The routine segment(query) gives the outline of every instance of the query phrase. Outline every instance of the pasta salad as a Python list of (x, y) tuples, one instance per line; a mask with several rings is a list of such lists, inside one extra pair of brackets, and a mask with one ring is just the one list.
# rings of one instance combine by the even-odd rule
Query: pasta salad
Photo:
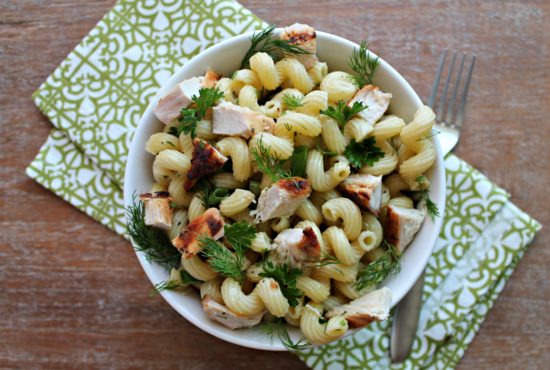
[[(328, 343), (344, 335), (347, 330), (388, 318), (392, 291), (379, 285), (389, 276), (399, 271), (400, 256), (419, 230), (426, 216), (438, 217), (438, 209), (429, 197), (429, 182), (424, 173), (434, 165), (436, 153), (430, 138), (436, 114), (427, 106), (420, 108), (409, 123), (387, 111), (393, 94), (381, 90), (373, 81), (379, 61), (369, 53), (365, 42), (348, 58), (352, 73), (331, 70), (316, 56), (316, 32), (310, 25), (294, 24), (276, 36), (272, 26), (253, 35), (250, 48), (243, 58), (241, 68), (226, 78), (209, 68), (204, 75), (186, 79), (160, 98), (153, 111), (165, 128), (148, 139), (145, 150), (155, 156), (151, 172), (155, 181), (150, 192), (141, 195), (128, 210), (128, 230), (137, 250), (170, 269), (170, 279), (155, 286), (155, 292), (166, 290), (198, 290), (206, 315), (230, 330), (261, 325), (268, 335), (278, 334), (289, 349), (301, 349), (304, 345)], [(293, 343), (285, 329), (287, 324), (301, 328), (303, 340)]]

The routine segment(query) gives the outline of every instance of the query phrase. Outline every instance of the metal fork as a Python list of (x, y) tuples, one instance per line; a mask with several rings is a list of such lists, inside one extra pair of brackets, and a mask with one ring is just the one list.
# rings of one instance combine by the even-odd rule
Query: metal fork
[[(435, 128), (438, 132), (436, 136), (439, 140), (444, 157), (455, 147), (458, 142), (463, 124), (468, 92), (476, 59), (474, 54), (471, 59), (466, 78), (462, 83), (462, 75), (467, 57), (466, 53), (462, 55), (456, 77), (454, 72), (458, 54), (454, 51), (441, 96), (437, 99), (441, 78), (445, 68), (448, 51), (446, 49), (441, 56), (428, 104), (435, 112), (437, 116)], [(391, 336), (390, 351), (392, 362), (397, 363), (403, 362), (409, 354), (416, 334), (421, 306), (424, 280), (424, 272), (407, 294), (398, 304), (395, 311)], [(461, 96), (457, 95), (462, 84)], [(450, 97), (447, 96), (450, 90), (452, 91)], [(454, 87), (450, 88), (452, 83)]]

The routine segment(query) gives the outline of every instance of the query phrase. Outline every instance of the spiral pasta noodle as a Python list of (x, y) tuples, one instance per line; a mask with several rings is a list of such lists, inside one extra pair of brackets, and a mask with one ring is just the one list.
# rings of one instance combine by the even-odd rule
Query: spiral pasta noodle
[(234, 179), (241, 182), (248, 180), (251, 175), (251, 158), (248, 146), (244, 139), (236, 137), (228, 137), (219, 141), (216, 145), (221, 154), (232, 159), (232, 166)]
[(265, 306), (264, 303), (257, 292), (255, 291), (247, 295), (243, 293), (240, 283), (234, 279), (229, 277), (224, 280), (221, 286), (221, 295), (225, 304), (234, 312), (241, 315), (247, 316), (256, 314), (264, 310)]
[(290, 307), (288, 302), (286, 298), (283, 294), (279, 285), (275, 279), (271, 278), (264, 278), (259, 281), (256, 288), (257, 293), (265, 305), (268, 311), (273, 315), (277, 317), (284, 317), (288, 312)]
[(419, 188), (416, 179), (432, 166), (436, 160), (434, 145), (424, 137), (430, 133), (435, 121), (435, 114), (429, 107), (424, 106), (415, 113), (414, 120), (404, 127), (400, 134), (401, 144), (416, 154), (400, 164), (399, 173), (404, 180), (408, 182), (412, 189)]
[(338, 162), (325, 172), (324, 170), (323, 155), (317, 150), (313, 150), (309, 152), (306, 168), (306, 173), (314, 190), (323, 192), (334, 189), (338, 184), (348, 177), (351, 172), (349, 164), (340, 162)]
[(326, 325), (319, 322), (322, 317), (323, 308), (321, 304), (310, 302), (304, 307), (300, 322), (300, 328), (306, 338), (312, 343), (321, 344), (327, 343), (340, 337), (348, 330), (348, 324), (344, 317), (338, 316), (329, 319)]
[(345, 72), (337, 72), (339, 71), (329, 73), (324, 77), (320, 84), (320, 90), (328, 92), (328, 97), (329, 103), (333, 104), (340, 100), (347, 101), (353, 97), (357, 90), (357, 85), (354, 83), (353, 76)]
[(340, 219), (343, 221), (343, 230), (349, 240), (355, 240), (359, 235), (361, 231), (361, 212), (358, 206), (352, 201), (346, 198), (337, 198), (326, 202), (322, 207), (323, 216), (330, 221), (336, 221)]
[(315, 85), (305, 68), (298, 60), (290, 58), (285, 58), (277, 62), (275, 66), (281, 81), (288, 80), (293, 84), (291, 85), (300, 91), (305, 94), (311, 91)]

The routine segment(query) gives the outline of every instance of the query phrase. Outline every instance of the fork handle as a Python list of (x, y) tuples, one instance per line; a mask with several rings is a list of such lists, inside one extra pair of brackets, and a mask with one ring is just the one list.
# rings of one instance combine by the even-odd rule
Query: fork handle
[(399, 302), (394, 313), (390, 347), (390, 354), (393, 363), (400, 363), (404, 361), (410, 353), (418, 325), (420, 309), (422, 305), (422, 297), (424, 281), (424, 272), (423, 272), (406, 296)]

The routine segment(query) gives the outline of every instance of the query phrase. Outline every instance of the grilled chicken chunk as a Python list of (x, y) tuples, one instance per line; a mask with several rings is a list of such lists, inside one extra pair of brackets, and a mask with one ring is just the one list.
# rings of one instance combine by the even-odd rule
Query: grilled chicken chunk
[(378, 216), (380, 210), (382, 198), (382, 176), (375, 176), (368, 174), (355, 174), (350, 176), (339, 185), (339, 189), (344, 195), (352, 200), (364, 210), (368, 210), (375, 215)]
[(378, 290), (373, 291), (363, 296), (344, 305), (336, 307), (329, 311), (326, 316), (329, 318), (336, 316), (343, 316), (348, 322), (350, 328), (360, 328), (366, 326), (374, 321), (383, 321), (388, 318), (392, 295), (390, 289), (385, 287)]
[(289, 41), (290, 44), (298, 46), (311, 53), (309, 54), (292, 54), (291, 56), (299, 60), (305, 67), (307, 69), (311, 68), (318, 60), (316, 53), (316, 33), (314, 28), (304, 24), (295, 23), (295, 24), (285, 28), (280, 38)]
[(269, 255), (270, 260), (278, 264), (287, 264), (292, 267), (301, 267), (306, 260), (311, 257), (316, 257), (320, 256), (320, 243), (315, 233), (311, 227), (307, 227), (303, 229), (295, 228), (285, 230), (278, 234), (274, 241), (273, 248)]
[(177, 237), (172, 240), (172, 244), (180, 251), (185, 258), (190, 258), (201, 250), (199, 238), (204, 237), (209, 237), (215, 240), (221, 239), (224, 235), (224, 221), (218, 209), (214, 208), (210, 208), (203, 213), (203, 214), (192, 221), (186, 227)]
[(172, 89), (163, 97), (159, 101), (157, 105), (153, 110), (153, 112), (160, 121), (166, 124), (168, 124), (179, 117), (181, 109), (186, 108), (192, 103), (192, 96), (198, 96), (204, 79), (203, 77), (194, 77), (187, 79), (177, 85)]
[(219, 323), (231, 329), (236, 329), (255, 326), (260, 322), (265, 312), (263, 312), (250, 316), (243, 316), (233, 312), (227, 307), (217, 302), (208, 295), (206, 295), (202, 300), (203, 309), (210, 319)]
[(370, 124), (374, 125), (382, 116), (388, 108), (392, 94), (382, 92), (377, 86), (371, 85), (366, 85), (360, 89), (350, 101), (347, 105), (352, 106), (354, 102), (358, 101), (367, 106), (368, 108), (358, 113), (358, 115)]
[(197, 180), (206, 175), (211, 174), (223, 166), (223, 164), (229, 159), (224, 156), (215, 148), (207, 142), (197, 138), (193, 140), (194, 147), (193, 154), (191, 161), (191, 168), (187, 174), (187, 178), (184, 185), (185, 190), (190, 190), (195, 184)]
[(211, 69), (209, 68), (205, 74), (203, 82), (201, 87), (208, 88), (213, 88), (215, 87), (217, 82), (222, 76), (222, 75), (215, 72)]
[(256, 210), (251, 214), (255, 216), (255, 222), (260, 223), (278, 217), (288, 216), (294, 213), (301, 204), (311, 193), (311, 186), (308, 180), (298, 177), (293, 177), (289, 179), (282, 179), (262, 191), (258, 200), (258, 205)]
[(384, 228), (384, 234), (388, 242), (394, 245), (401, 253), (406, 248), (420, 228), (424, 220), (425, 216), (424, 212), (416, 209), (411, 209), (399, 207), (392, 205), (388, 205)]
[(274, 125), (273, 119), (262, 114), (254, 111), (246, 107), (241, 107), (229, 102), (223, 102), (213, 108), (213, 133), (216, 134), (234, 136), (241, 136), (247, 139), (259, 132), (272, 132)]
[(145, 211), (145, 224), (167, 230), (171, 229), (172, 222), (173, 210), (170, 206), (170, 204), (173, 200), (170, 196), (168, 192), (157, 192), (153, 193), (145, 193), (140, 195), (140, 200), (144, 201)]

